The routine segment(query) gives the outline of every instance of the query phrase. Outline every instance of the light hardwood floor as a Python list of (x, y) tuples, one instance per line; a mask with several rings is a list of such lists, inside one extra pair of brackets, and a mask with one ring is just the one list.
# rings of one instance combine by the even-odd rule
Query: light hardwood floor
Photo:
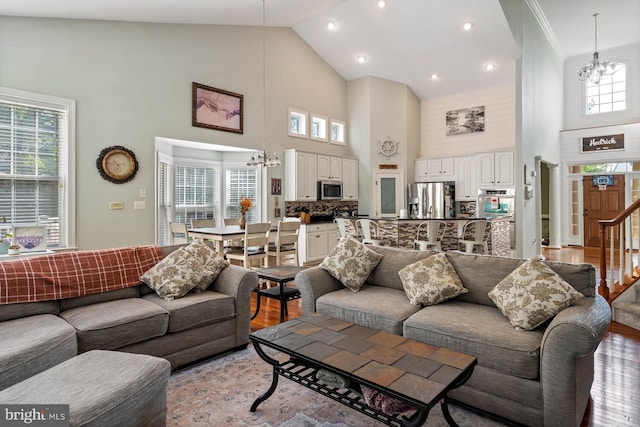
[[(596, 352), (594, 381), (591, 392), (592, 397), (584, 416), (581, 427), (633, 427), (640, 426), (640, 331), (615, 322), (613, 322)], [(597, 249), (588, 248), (548, 249), (544, 248), (542, 253), (547, 259), (573, 263), (585, 262), (597, 264), (599, 259)], [(274, 299), (263, 298), (259, 315), (251, 323), (251, 329), (256, 330), (277, 324), (279, 320), (279, 303)], [(298, 301), (291, 301), (288, 306), (289, 314), (288, 319), (299, 317), (301, 313)], [(252, 313), (255, 308), (255, 295), (252, 295)]]

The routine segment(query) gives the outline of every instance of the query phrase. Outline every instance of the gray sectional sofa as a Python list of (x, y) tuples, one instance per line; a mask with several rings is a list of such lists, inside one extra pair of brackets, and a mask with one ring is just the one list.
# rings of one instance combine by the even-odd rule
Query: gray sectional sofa
[[(250, 294), (259, 282), (256, 273), (235, 265), (228, 265), (204, 292), (190, 293), (183, 297), (168, 301), (161, 298), (145, 284), (118, 290), (65, 299), (0, 305), (0, 379), (0, 391), (75, 356), (93, 350), (113, 350), (157, 356), (167, 359), (173, 368), (210, 356), (247, 345), (250, 328)], [(180, 246), (168, 246), (161, 248), (164, 256)]]
[(305, 270), (297, 275), (295, 282), (302, 295), (302, 314), (315, 312), (404, 336), (430, 344), (449, 348), (477, 356), (478, 362), (470, 381), (449, 395), (454, 399), (482, 410), (525, 425), (538, 426), (580, 426), (589, 397), (594, 373), (594, 352), (609, 326), (611, 315), (606, 301), (596, 293), (595, 270), (590, 264), (545, 263), (585, 297), (558, 313), (554, 318), (531, 331), (516, 330), (486, 294), (525, 260), (477, 255), (451, 251), (445, 254), (469, 292), (439, 304), (423, 307), (410, 305), (398, 273), (401, 268), (435, 253), (384, 247), (370, 247), (384, 256), (358, 292), (353, 293), (322, 268), (316, 267)]

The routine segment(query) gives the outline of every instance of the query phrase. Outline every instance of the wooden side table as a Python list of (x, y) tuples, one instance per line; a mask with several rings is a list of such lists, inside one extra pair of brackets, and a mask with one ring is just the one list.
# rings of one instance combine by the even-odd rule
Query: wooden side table
[(255, 270), (259, 278), (279, 283), (278, 287), (257, 290), (257, 298), (256, 311), (251, 317), (252, 320), (256, 317), (260, 309), (261, 299), (262, 296), (269, 298), (280, 300), (280, 323), (284, 322), (284, 315), (288, 314), (287, 305), (288, 301), (299, 299), (301, 295), (298, 289), (286, 286), (286, 283), (294, 280), (297, 273), (305, 269), (303, 267), (288, 265), (281, 265)]

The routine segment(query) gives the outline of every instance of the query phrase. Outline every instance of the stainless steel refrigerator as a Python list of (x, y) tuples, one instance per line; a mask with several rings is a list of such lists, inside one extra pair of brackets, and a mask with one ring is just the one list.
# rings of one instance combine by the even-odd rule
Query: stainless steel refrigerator
[(408, 193), (409, 206), (408, 207), (409, 214), (411, 218), (420, 219), (436, 218), (441, 219), (455, 217), (455, 182), (423, 182), (419, 183), (409, 184)]

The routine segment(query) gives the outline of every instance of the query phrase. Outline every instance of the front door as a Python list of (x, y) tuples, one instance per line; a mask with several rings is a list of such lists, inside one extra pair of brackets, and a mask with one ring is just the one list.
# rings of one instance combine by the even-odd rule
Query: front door
[[(597, 221), (604, 219), (612, 219), (618, 215), (624, 208), (624, 175), (613, 175), (614, 179), (613, 185), (608, 185), (605, 190), (600, 190), (599, 186), (594, 183), (594, 176), (583, 176), (584, 234), (584, 246), (589, 247), (600, 247), (600, 229)], [(608, 239), (610, 235), (607, 231), (607, 240), (604, 244), (608, 247), (610, 243)], [(618, 227), (614, 227), (614, 236), (618, 235)], [(618, 245), (617, 238), (614, 244)]]

